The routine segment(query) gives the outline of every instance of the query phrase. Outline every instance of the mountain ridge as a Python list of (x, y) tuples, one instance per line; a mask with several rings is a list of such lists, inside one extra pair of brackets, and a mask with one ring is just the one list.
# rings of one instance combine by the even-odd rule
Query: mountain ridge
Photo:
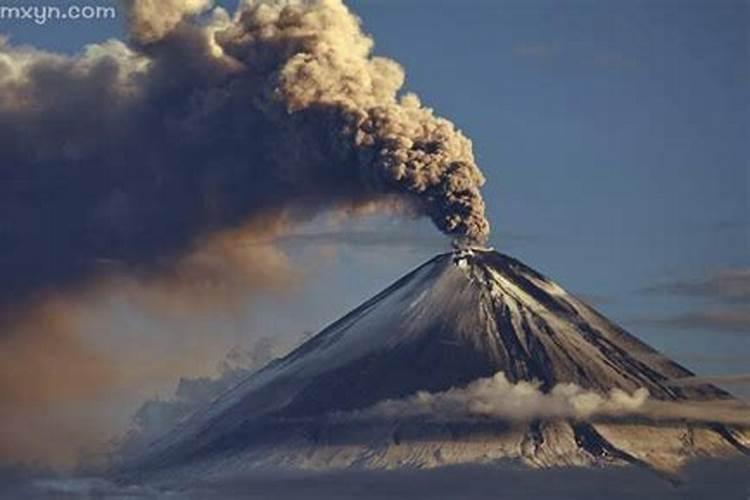
[[(690, 456), (746, 450), (745, 435), (723, 425), (678, 425), (663, 431), (659, 440), (667, 450), (655, 454), (620, 444), (633, 440), (648, 446), (656, 427), (639, 421), (625, 428), (571, 421), (515, 423), (460, 423), (453, 426), (405, 420), (364, 425), (354, 422), (331, 424), (326, 415), (363, 410), (383, 400), (401, 399), (418, 392), (439, 393), (503, 372), (511, 383), (535, 381), (544, 393), (563, 383), (604, 395), (615, 388), (629, 393), (644, 388), (654, 400), (680, 402), (731, 398), (729, 394), (709, 384), (684, 387), (669, 386), (671, 379), (693, 376), (692, 372), (660, 354), (539, 273), (515, 259), (490, 250), (473, 249), (441, 254), (421, 265), (287, 355), (253, 374), (155, 444), (138, 470), (180, 468), (236, 456), (247, 466), (262, 464), (307, 468), (353, 466), (390, 468), (404, 466), (429, 467), (447, 463), (483, 462), (510, 457), (538, 466), (632, 463), (663, 469), (674, 468)], [(315, 459), (299, 459), (300, 450)], [(673, 443), (689, 443), (675, 451)], [(391, 454), (402, 458), (382, 458)]]

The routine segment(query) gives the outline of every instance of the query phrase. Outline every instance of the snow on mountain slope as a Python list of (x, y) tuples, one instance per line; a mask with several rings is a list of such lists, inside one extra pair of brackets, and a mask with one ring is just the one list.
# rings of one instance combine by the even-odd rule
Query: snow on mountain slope
[(692, 456), (726, 454), (747, 449), (746, 434), (718, 423), (582, 422), (575, 419), (524, 422), (482, 421), (442, 422), (423, 418), (388, 419), (378, 423), (331, 421), (327, 416), (369, 408), (381, 401), (403, 399), (421, 391), (439, 393), (503, 372), (510, 382), (537, 381), (542, 392), (549, 392), (560, 384), (573, 384), (584, 390), (604, 394), (616, 388), (629, 394), (645, 388), (652, 399), (677, 402), (730, 398), (728, 394), (711, 385), (674, 387), (667, 381), (692, 374), (635, 338), (551, 281), (516, 260), (492, 251), (474, 250), (438, 255), (330, 326), (284, 358), (274, 362), (236, 386), (152, 446), (151, 451), (131, 468), (143, 474), (166, 470), (229, 470), (235, 467), (278, 465), (297, 467), (427, 467), (449, 463), (482, 462), (513, 458), (537, 466), (631, 463), (671, 470)]

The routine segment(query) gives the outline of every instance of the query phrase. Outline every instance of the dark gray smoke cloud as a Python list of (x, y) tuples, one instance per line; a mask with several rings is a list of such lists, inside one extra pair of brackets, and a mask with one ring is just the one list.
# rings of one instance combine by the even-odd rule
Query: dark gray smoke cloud
[(209, 11), (206, 0), (125, 1), (130, 21), (130, 45), (115, 41), (90, 47), (81, 55), (70, 58), (0, 42), (0, 236), (2, 246), (0, 305), (22, 300), (49, 288), (78, 284), (103, 271), (102, 262), (117, 262), (120, 269), (146, 273), (162, 271), (174, 258), (191, 250), (203, 237), (252, 222), (256, 227), (275, 226), (279, 218), (292, 222), (305, 219), (320, 210), (395, 203), (429, 216), (441, 230), (461, 241), (480, 242), (487, 238), (488, 226), (479, 189), (484, 180), (473, 159), (471, 144), (448, 120), (437, 117), (412, 94), (400, 94), (405, 74), (395, 61), (371, 55), (373, 43), (340, 0), (245, 1), (233, 18), (220, 8)]

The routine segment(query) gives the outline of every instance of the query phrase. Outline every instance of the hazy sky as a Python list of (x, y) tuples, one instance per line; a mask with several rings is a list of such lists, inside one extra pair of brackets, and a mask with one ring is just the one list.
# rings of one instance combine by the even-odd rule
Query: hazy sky
[[(485, 195), (494, 229), (492, 243), (497, 249), (522, 259), (571, 291), (587, 296), (596, 307), (637, 335), (704, 375), (748, 372), (750, 355), (750, 321), (748, 310), (750, 254), (750, 27), (749, 1), (568, 1), (362, 0), (348, 2), (376, 39), (376, 52), (397, 59), (407, 70), (408, 86), (440, 114), (452, 119), (474, 142), (477, 159), (488, 179)], [(320, 220), (304, 231), (316, 237), (290, 239), (286, 244), (293, 258), (307, 265), (305, 283), (295, 292), (257, 304), (233, 327), (253, 335), (298, 335), (301, 331), (318, 329), (447, 245), (427, 223), (378, 219), (356, 224), (347, 236)], [(119, 22), (96, 21), (38, 26), (28, 23), (0, 21), (0, 30), (13, 41), (68, 53), (123, 32)], [(727, 294), (714, 278), (736, 279), (743, 293)], [(47, 0), (45, 4), (71, 4)]]

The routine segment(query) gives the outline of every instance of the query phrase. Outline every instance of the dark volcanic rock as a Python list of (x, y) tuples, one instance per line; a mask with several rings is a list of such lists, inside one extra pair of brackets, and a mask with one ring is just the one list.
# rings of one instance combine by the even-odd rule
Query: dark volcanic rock
[[(605, 434), (624, 442), (653, 439), (647, 426), (632, 425), (630, 434), (617, 428), (584, 424), (528, 424), (520, 430), (516, 426), (476, 424), (434, 425), (394, 422), (372, 427), (372, 434), (343, 426), (336, 431), (312, 422), (331, 413), (365, 409), (384, 399), (399, 399), (419, 391), (440, 392), (502, 371), (511, 382), (536, 380), (545, 391), (563, 382), (604, 394), (615, 388), (630, 392), (645, 387), (654, 399), (676, 401), (727, 398), (728, 394), (713, 386), (672, 387), (667, 381), (693, 374), (652, 349), (537, 272), (514, 259), (492, 251), (475, 250), (438, 255), (318, 334), (283, 359), (277, 360), (238, 385), (155, 444), (135, 468), (142, 471), (185, 466), (201, 462), (222, 463), (225, 457), (245, 456), (239, 462), (319, 467), (356, 465), (377, 467), (424, 466), (512, 457), (540, 466), (588, 464), (606, 460), (632, 463), (665, 462), (667, 468), (693, 453), (693, 448), (675, 451), (681, 458), (671, 461), (642, 453), (639, 459), (604, 438)], [(738, 448), (720, 434), (736, 435), (722, 426), (697, 431), (685, 425), (664, 432), (666, 450), (674, 440), (689, 439), (696, 449)], [(296, 456), (302, 450), (310, 456), (308, 463)]]

